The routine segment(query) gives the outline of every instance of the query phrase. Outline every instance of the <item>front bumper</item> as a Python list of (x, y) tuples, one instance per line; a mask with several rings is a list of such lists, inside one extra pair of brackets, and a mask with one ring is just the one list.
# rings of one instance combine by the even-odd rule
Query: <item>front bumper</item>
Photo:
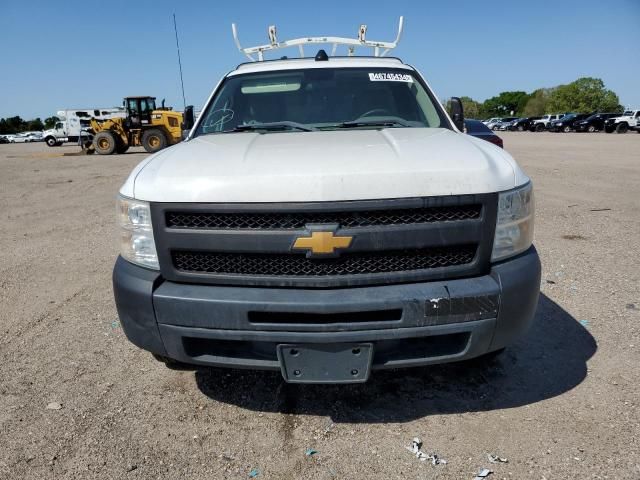
[(282, 344), (329, 344), (368, 342), (373, 345), (372, 369), (417, 366), (472, 358), (507, 346), (526, 330), (534, 317), (540, 287), (540, 262), (534, 247), (526, 252), (492, 267), (489, 275), (445, 281), (336, 289), (295, 289), (200, 285), (164, 281), (159, 273), (138, 267), (118, 257), (113, 274), (115, 300), (123, 329), (130, 341), (145, 350), (183, 362), (197, 365), (280, 370), (276, 347)]

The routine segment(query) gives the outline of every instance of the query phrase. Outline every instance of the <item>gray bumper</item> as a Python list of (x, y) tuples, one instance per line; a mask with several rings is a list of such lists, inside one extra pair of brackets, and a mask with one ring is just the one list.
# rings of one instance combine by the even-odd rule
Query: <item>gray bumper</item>
[(526, 331), (534, 316), (540, 287), (540, 261), (533, 247), (522, 255), (493, 266), (488, 275), (464, 279), (410, 284), (338, 289), (290, 289), (181, 284), (163, 281), (159, 273), (135, 266), (119, 258), (113, 272), (114, 294), (122, 326), (129, 340), (141, 348), (183, 362), (202, 365), (280, 370), (277, 352), (278, 344), (329, 344), (355, 342), (373, 343), (372, 369), (423, 365), (468, 359), (505, 347)]

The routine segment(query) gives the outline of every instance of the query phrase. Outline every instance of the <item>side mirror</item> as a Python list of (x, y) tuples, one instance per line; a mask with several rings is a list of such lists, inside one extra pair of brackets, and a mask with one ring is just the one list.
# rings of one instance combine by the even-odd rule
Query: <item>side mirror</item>
[(459, 97), (452, 97), (450, 101), (451, 111), (451, 116), (454, 124), (460, 131), (464, 131), (464, 117), (463, 106), (461, 101)]
[(183, 115), (182, 132), (182, 136), (183, 140), (186, 140), (190, 133), (193, 127), (195, 122), (194, 115), (194, 110), (192, 105), (186, 106)]
[(183, 116), (183, 122), (182, 129), (185, 130), (190, 130), (192, 129), (195, 122), (194, 117), (194, 110), (192, 105), (186, 107)]

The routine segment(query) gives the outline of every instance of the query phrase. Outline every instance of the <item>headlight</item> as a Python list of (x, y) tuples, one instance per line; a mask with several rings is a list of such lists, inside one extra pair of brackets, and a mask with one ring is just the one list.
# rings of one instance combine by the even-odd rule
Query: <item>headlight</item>
[(120, 232), (121, 256), (126, 260), (133, 263), (150, 269), (159, 270), (159, 266), (153, 234), (151, 219), (151, 215), (149, 203), (120, 196), (118, 196), (117, 203), (117, 208), (118, 224)]
[(531, 246), (533, 238), (534, 222), (534, 197), (531, 181), (523, 187), (499, 194), (497, 220), (491, 260), (495, 262), (524, 252)]
[(561, 122), (559, 122), (555, 125), (557, 126), (561, 126), (564, 124)]

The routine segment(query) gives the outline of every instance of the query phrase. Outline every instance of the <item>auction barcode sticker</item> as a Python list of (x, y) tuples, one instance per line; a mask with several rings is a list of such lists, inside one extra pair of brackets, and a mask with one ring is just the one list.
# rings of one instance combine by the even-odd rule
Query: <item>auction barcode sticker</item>
[(400, 82), (413, 83), (413, 77), (408, 74), (404, 74), (392, 73), (386, 72), (388, 73), (368, 73), (370, 81), (391, 81)]

